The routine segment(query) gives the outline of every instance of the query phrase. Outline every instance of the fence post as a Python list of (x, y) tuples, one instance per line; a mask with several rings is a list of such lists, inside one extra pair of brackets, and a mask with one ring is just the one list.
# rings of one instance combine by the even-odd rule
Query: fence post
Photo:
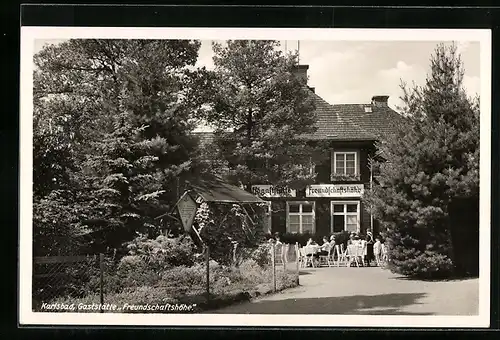
[(206, 271), (206, 288), (207, 302), (209, 301), (210, 295), (210, 284), (209, 279), (210, 281), (209, 264), (210, 255), (209, 253), (209, 249), (208, 245), (205, 245), (205, 253)]
[(104, 305), (104, 294), (103, 290), (104, 284), (103, 280), (104, 278), (104, 254), (102, 253), (99, 254), (100, 275), (100, 302), (101, 306), (100, 311), (102, 314), (104, 311), (105, 310), (101, 307)]
[(276, 270), (275, 251), (275, 246), (274, 242), (271, 246), (271, 253), (272, 271), (273, 290), (273, 292), (276, 292)]
[(288, 260), (289, 244), (287, 243), (282, 245), (282, 255), (281, 253), (283, 264), (283, 268), (286, 273), (287, 264)]
[(299, 261), (300, 257), (300, 252), (298, 242), (296, 242), (295, 245), (296, 263), (296, 284), (299, 285), (299, 279), (300, 265)]

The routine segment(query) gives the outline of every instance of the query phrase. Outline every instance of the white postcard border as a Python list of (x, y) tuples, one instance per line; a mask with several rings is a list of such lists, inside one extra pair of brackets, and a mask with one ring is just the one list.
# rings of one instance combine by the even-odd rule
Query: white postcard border
[[(138, 325), (165, 326), (254, 326), (291, 327), (406, 327), (443, 328), (489, 327), (490, 319), (490, 232), (491, 192), (490, 188), (491, 172), (491, 30), (485, 29), (364, 29), (260, 28), (175, 28), (47, 27), (32, 27), (21, 27), (20, 136), (20, 157), (19, 268), (19, 323), (35, 325)], [(192, 39), (209, 40), (244, 39), (305, 40), (398, 41), (480, 41), (480, 96), (481, 123), (480, 134), (480, 245), (479, 316), (413, 316), (335, 315), (240, 315), (200, 314), (141, 314), (83, 313), (36, 313), (31, 310), (32, 260), (32, 162), (33, 63), (32, 59), (35, 39), (104, 38)]]

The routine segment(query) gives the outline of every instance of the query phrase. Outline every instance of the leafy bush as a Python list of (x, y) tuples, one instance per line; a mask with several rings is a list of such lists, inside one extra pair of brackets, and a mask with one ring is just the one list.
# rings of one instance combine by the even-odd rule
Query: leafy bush
[[(145, 279), (142, 285), (125, 287), (119, 292), (114, 292), (107, 290), (104, 299), (106, 303), (115, 304), (120, 307), (126, 303), (140, 305), (148, 304), (181, 303), (196, 303), (200, 306), (206, 302), (205, 290), (206, 286), (206, 276), (205, 267), (199, 263), (191, 267), (181, 266), (165, 270), (157, 280), (153, 280), (148, 284)], [(255, 296), (259, 294), (266, 294), (272, 292), (272, 271), (270, 267), (263, 268), (255, 260), (247, 259), (237, 268), (214, 264), (210, 266), (210, 291), (215, 303), (205, 308), (218, 308), (220, 302), (225, 304), (237, 301), (242, 297)], [(280, 290), (295, 286), (295, 273), (278, 269), (276, 273), (277, 289)], [(86, 304), (99, 303), (99, 294), (94, 293), (82, 298), (68, 297), (61, 297), (50, 302), (58, 302), (68, 304)], [(131, 267), (140, 268), (144, 265), (133, 256), (123, 262), (135, 264)], [(121, 311), (125, 313), (134, 311)]]
[(146, 258), (149, 266), (156, 270), (161, 270), (175, 266), (190, 266), (194, 264), (195, 260), (195, 251), (196, 247), (190, 237), (182, 236), (175, 238), (171, 238), (161, 235), (154, 239), (150, 239), (144, 236), (139, 236), (127, 245), (130, 255), (142, 256)]
[(268, 242), (260, 244), (257, 248), (256, 248), (252, 250), (250, 254), (249, 259), (253, 260), (259, 267), (264, 268), (270, 265), (271, 263), (271, 246)]
[(398, 251), (391, 251), (391, 261), (389, 265), (392, 270), (396, 272), (410, 277), (430, 279), (440, 279), (450, 277), (453, 273), (453, 263), (450, 258), (445, 255), (432, 251), (419, 252), (413, 249), (402, 252), (398, 248)]
[(117, 267), (116, 275), (107, 277), (110, 283), (120, 281), (122, 287), (129, 287), (148, 286), (156, 284), (160, 280), (161, 276), (154, 266), (151, 266), (147, 261), (145, 257), (136, 255), (130, 255), (122, 258)]
[(347, 243), (350, 237), (350, 233), (347, 231), (343, 231), (332, 234), (335, 236), (335, 240), (336, 244), (342, 244), (347, 245)]
[[(162, 277), (162, 273), (171, 268), (178, 266), (190, 266), (194, 264), (196, 259), (195, 252), (195, 247), (190, 238), (182, 236), (177, 238), (171, 238), (164, 236), (160, 236), (155, 239), (150, 239), (144, 236), (139, 236), (127, 245), (130, 254), (122, 257), (118, 263), (108, 265), (104, 276), (106, 291), (111, 292), (119, 292), (123, 289), (128, 287), (149, 286), (157, 284)], [(97, 276), (93, 281), (98, 280)]]
[[(220, 263), (226, 265), (232, 264), (233, 258), (233, 242), (237, 242), (240, 247), (252, 247), (259, 243), (263, 238), (262, 233), (262, 208), (258, 207), (254, 207), (248, 212), (252, 214), (251, 218), (254, 223), (251, 223), (246, 215), (240, 206), (235, 204), (213, 204), (202, 203), (199, 208), (195, 217), (195, 222), (199, 229), (201, 237), (210, 249), (210, 257)], [(224, 219), (220, 218), (224, 215)]]
[(299, 233), (295, 234), (291, 233), (286, 233), (282, 235), (280, 235), (280, 238), (281, 242), (291, 244), (295, 244), (297, 241), (301, 246), (305, 246), (309, 238), (314, 238), (312, 239), (319, 243), (321, 240), (321, 238), (310, 233), (306, 232), (301, 234)]
[(264, 281), (264, 271), (262, 270), (262, 266), (257, 263), (254, 259), (247, 259), (242, 262), (238, 267), (241, 277), (246, 281), (255, 283), (259, 283)]
[(162, 273), (162, 285), (172, 287), (190, 287), (203, 286), (205, 283), (206, 273), (206, 269), (202, 264), (197, 264), (191, 267), (180, 266), (167, 270)]

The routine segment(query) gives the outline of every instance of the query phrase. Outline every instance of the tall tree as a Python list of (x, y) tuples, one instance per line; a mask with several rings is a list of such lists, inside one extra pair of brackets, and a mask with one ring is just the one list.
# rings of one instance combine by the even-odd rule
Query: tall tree
[(430, 60), (431, 71), (424, 86), (408, 88), (406, 84), (402, 83), (404, 106), (402, 110), (407, 119), (406, 124), (401, 125), (397, 134), (385, 138), (378, 146), (380, 152), (386, 161), (377, 165), (380, 169), (379, 183), (365, 197), (375, 216), (382, 224), (388, 243), (393, 270), (401, 274), (431, 277), (451, 275), (457, 264), (452, 232), (452, 228), (478, 228), (478, 224), (465, 226), (452, 226), (450, 211), (454, 204), (461, 199), (478, 200), (479, 184), (479, 98), (469, 98), (463, 86), (463, 65), (455, 45), (448, 46), (440, 43), (436, 48)]
[(236, 184), (242, 185), (248, 190), (252, 184), (261, 183), (296, 186), (315, 179), (311, 170), (311, 157), (314, 149), (303, 140), (296, 138), (302, 135), (314, 132), (315, 115), (313, 102), (304, 83), (292, 74), (297, 63), (297, 56), (290, 54), (285, 55), (278, 49), (279, 43), (275, 41), (255, 40), (228, 40), (225, 44), (213, 43), (215, 67), (210, 95), (210, 104), (204, 118), (216, 128), (216, 154), (213, 158), (219, 162), (223, 160), (229, 171), (229, 179)]
[(34, 145), (35, 154), (34, 175), (35, 206), (47, 200), (56, 192), (65, 199), (66, 206), (72, 209), (71, 219), (60, 219), (56, 210), (50, 219), (38, 215), (34, 217), (35, 235), (47, 235), (39, 229), (47, 220), (50, 228), (56, 230), (86, 228), (98, 233), (103, 246), (116, 246), (139, 232), (154, 233), (158, 231), (158, 222), (153, 219), (176, 201), (177, 193), (175, 189), (178, 178), (190, 177), (197, 166), (192, 158), (196, 148), (196, 141), (189, 135), (194, 126), (191, 112), (195, 110), (192, 87), (198, 76), (194, 68), (200, 43), (196, 41), (160, 40), (111, 40), (81, 39), (47, 47), (35, 56), (34, 93), (35, 108)]

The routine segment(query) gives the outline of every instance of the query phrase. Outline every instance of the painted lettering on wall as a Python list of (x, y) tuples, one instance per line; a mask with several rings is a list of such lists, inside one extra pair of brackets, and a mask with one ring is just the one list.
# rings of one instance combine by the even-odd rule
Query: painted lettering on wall
[(309, 197), (361, 197), (364, 192), (364, 184), (320, 184), (318, 185), (311, 185), (306, 188), (306, 196)]
[(257, 196), (260, 197), (296, 197), (296, 190), (286, 187), (278, 187), (271, 185), (256, 185), (252, 186), (252, 193)]

